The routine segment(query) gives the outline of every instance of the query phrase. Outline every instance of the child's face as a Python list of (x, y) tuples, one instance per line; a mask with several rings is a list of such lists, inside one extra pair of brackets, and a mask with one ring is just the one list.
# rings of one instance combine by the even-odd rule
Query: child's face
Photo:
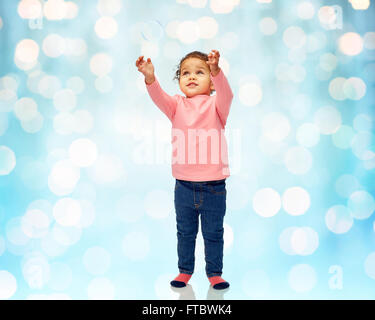
[(198, 58), (192, 57), (184, 60), (180, 68), (180, 78), (179, 83), (181, 91), (189, 98), (199, 94), (210, 95), (210, 93), (214, 88), (213, 84), (210, 77), (210, 71), (209, 67), (206, 62)]

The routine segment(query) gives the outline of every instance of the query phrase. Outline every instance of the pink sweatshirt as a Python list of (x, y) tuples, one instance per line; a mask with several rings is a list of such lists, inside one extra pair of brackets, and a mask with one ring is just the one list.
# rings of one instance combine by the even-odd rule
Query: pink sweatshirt
[(178, 94), (171, 96), (164, 92), (155, 76), (155, 82), (149, 85), (146, 82), (146, 87), (151, 98), (161, 111), (169, 118), (172, 123), (172, 162), (172, 176), (177, 179), (191, 181), (205, 181), (220, 180), (230, 176), (230, 172), (228, 164), (228, 159), (227, 142), (225, 136), (225, 127), (231, 104), (233, 98), (233, 94), (226, 77), (221, 69), (215, 77), (210, 74), (211, 79), (213, 82), (216, 94), (212, 96), (206, 95), (199, 95), (189, 98), (182, 96)]

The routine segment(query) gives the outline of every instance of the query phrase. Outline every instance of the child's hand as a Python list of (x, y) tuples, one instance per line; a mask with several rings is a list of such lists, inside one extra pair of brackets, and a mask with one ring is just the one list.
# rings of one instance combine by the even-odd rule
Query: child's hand
[(154, 80), (154, 67), (152, 63), (150, 58), (147, 59), (147, 62), (143, 60), (143, 57), (145, 56), (141, 56), (137, 59), (136, 64), (139, 72), (141, 72), (145, 77), (146, 83), (151, 84)]
[(209, 65), (210, 69), (211, 72), (213, 76), (216, 76), (220, 70), (219, 66), (218, 66), (220, 54), (219, 53), (217, 50), (211, 50), (212, 52), (208, 54), (208, 59), (207, 64)]

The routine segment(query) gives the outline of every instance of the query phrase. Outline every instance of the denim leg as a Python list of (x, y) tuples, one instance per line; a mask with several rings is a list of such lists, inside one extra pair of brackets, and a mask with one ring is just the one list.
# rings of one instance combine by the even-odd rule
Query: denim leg
[(198, 211), (194, 207), (186, 205), (181, 199), (186, 198), (187, 194), (190, 193), (190, 190), (181, 185), (176, 189), (175, 202), (177, 230), (177, 240), (178, 266), (180, 273), (192, 274), (194, 272), (195, 256), (195, 247), (199, 224), (198, 215)]
[(223, 267), (224, 230), (223, 224), (226, 208), (226, 194), (225, 185), (214, 185), (214, 187), (208, 186), (208, 189), (205, 195), (205, 206), (200, 210), (202, 234), (204, 239), (205, 251), (206, 271), (207, 277), (217, 276), (221, 276)]

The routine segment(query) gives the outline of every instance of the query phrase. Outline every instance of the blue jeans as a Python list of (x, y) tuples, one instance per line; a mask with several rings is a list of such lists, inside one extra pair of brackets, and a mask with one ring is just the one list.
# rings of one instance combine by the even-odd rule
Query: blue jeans
[(223, 265), (223, 248), (224, 242), (223, 235), (224, 233), (223, 222), (226, 210), (226, 179), (211, 181), (195, 182), (176, 179), (174, 194), (175, 194), (174, 201), (176, 213), (177, 231), (177, 237), (178, 243), (177, 247), (178, 259), (178, 266), (180, 273), (192, 274), (194, 270), (195, 256), (195, 248), (196, 236), (198, 232), (199, 220), (199, 213), (201, 218), (201, 229), (204, 241), (206, 268), (206, 273), (208, 277), (217, 276), (221, 276)]

